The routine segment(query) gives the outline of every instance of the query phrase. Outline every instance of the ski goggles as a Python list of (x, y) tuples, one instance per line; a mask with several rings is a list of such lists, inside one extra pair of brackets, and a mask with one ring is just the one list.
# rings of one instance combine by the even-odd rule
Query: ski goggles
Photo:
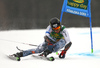
[(53, 29), (53, 30), (57, 30), (61, 28), (59, 25), (58, 27), (54, 28)]

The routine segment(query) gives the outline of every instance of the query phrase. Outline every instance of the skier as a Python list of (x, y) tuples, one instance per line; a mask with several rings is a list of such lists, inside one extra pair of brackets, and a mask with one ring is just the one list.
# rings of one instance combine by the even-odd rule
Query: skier
[(49, 23), (50, 25), (47, 27), (46, 32), (44, 38), (44, 42), (41, 44), (35, 49), (31, 49), (20, 52), (12, 55), (12, 56), (17, 58), (18, 61), (20, 61), (20, 57), (24, 57), (29, 55), (39, 53), (43, 53), (38, 56), (43, 56), (48, 57), (46, 56), (53, 52), (56, 52), (63, 48), (65, 49), (63, 50), (62, 51), (59, 55), (59, 58), (65, 58), (65, 55), (67, 51), (71, 46), (72, 42), (71, 41), (68, 33), (65, 27), (66, 26), (61, 25), (60, 20), (57, 18), (55, 17), (51, 19)]

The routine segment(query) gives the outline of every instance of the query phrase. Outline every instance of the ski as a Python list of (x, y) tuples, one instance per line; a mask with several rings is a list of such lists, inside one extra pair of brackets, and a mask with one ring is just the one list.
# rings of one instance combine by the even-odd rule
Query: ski
[[(50, 61), (54, 61), (56, 59), (53, 57), (48, 57), (40, 56), (32, 55), (32, 57), (34, 57), (38, 59), (41, 59)], [(12, 60), (18, 61), (22, 60), (18, 57), (14, 57), (13, 55), (7, 55), (8, 58)]]
[(40, 56), (32, 55), (32, 57), (34, 57), (38, 59), (41, 59), (50, 61), (54, 61), (56, 59), (53, 57), (48, 57)]

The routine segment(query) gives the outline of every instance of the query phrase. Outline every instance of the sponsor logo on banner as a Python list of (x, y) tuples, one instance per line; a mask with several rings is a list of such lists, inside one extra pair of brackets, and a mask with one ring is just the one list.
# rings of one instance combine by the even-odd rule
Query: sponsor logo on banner
[(68, 0), (68, 1), (67, 5), (71, 7), (82, 9), (87, 10), (88, 2), (88, 0)]
[(84, 0), (72, 0), (75, 2), (80, 3), (84, 3)]

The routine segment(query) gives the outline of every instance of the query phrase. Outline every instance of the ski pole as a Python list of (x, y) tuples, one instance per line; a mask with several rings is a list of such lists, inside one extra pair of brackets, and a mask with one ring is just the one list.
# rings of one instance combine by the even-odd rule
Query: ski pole
[(37, 46), (37, 45), (26, 43), (20, 42), (9, 40), (4, 39), (0, 39), (1, 40), (11, 42), (23, 44), (33, 46)]

